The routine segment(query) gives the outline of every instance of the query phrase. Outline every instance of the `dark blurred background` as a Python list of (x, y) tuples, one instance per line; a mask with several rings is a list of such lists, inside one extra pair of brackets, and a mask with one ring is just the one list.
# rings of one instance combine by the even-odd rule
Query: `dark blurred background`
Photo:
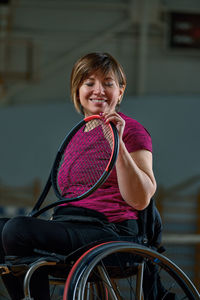
[(200, 0), (194, 0), (77, 0), (0, 0), (0, 216), (10, 216), (27, 213), (40, 193), (49, 174), (53, 158), (64, 135), (82, 117), (76, 113), (70, 100), (69, 89), (69, 81), (71, 69), (75, 61), (82, 55), (92, 51), (109, 52), (120, 61), (127, 75), (128, 87), (120, 110), (141, 122), (151, 134), (153, 143), (154, 170), (158, 185), (155, 199), (162, 216), (164, 225), (164, 234), (163, 241), (167, 249), (166, 254), (181, 267), (182, 267), (199, 288), (200, 276), (200, 149), (200, 118)]

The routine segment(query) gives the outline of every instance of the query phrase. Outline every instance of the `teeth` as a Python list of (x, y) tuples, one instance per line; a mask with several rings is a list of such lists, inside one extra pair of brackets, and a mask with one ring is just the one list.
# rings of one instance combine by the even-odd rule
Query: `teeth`
[(94, 102), (99, 102), (97, 103), (105, 102), (107, 100), (97, 99), (90, 99)]

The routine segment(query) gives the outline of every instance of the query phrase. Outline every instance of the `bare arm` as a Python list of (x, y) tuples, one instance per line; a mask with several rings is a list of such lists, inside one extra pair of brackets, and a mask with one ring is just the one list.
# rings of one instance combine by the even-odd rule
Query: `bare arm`
[(135, 152), (129, 154), (124, 144), (120, 144), (119, 154), (116, 165), (117, 175), (120, 192), (124, 200), (130, 205), (136, 209), (141, 210), (148, 206), (149, 202), (156, 190), (156, 183), (153, 172), (152, 167), (152, 155), (150, 151), (144, 150), (139, 150)]
[(117, 176), (120, 192), (124, 200), (131, 206), (138, 210), (142, 210), (147, 207), (150, 201), (156, 190), (156, 183), (153, 172), (152, 165), (152, 153), (147, 150), (140, 150), (130, 153), (128, 151), (122, 139), (122, 137), (125, 125), (125, 121), (116, 113), (108, 113), (104, 115), (106, 121), (112, 121), (116, 126), (118, 130), (119, 136), (119, 153), (116, 165)]

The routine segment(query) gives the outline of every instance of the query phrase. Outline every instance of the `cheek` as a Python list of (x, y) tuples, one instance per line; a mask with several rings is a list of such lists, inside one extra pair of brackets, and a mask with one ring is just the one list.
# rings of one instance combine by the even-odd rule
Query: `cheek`
[(90, 93), (91, 94), (90, 90), (87, 89), (83, 87), (79, 89), (79, 97), (81, 98), (85, 98), (89, 97)]
[(85, 94), (86, 94), (83, 88), (80, 88), (79, 91), (79, 97), (80, 101), (85, 98)]
[(111, 97), (112, 99), (113, 104), (115, 101), (117, 103), (119, 99), (120, 96), (118, 91), (114, 91), (116, 92), (112, 93)]

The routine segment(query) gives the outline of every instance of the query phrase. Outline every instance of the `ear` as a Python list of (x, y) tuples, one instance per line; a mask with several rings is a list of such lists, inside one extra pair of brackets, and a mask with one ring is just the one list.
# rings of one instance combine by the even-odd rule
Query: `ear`
[(125, 89), (125, 86), (123, 86), (119, 88), (119, 103), (121, 103)]

